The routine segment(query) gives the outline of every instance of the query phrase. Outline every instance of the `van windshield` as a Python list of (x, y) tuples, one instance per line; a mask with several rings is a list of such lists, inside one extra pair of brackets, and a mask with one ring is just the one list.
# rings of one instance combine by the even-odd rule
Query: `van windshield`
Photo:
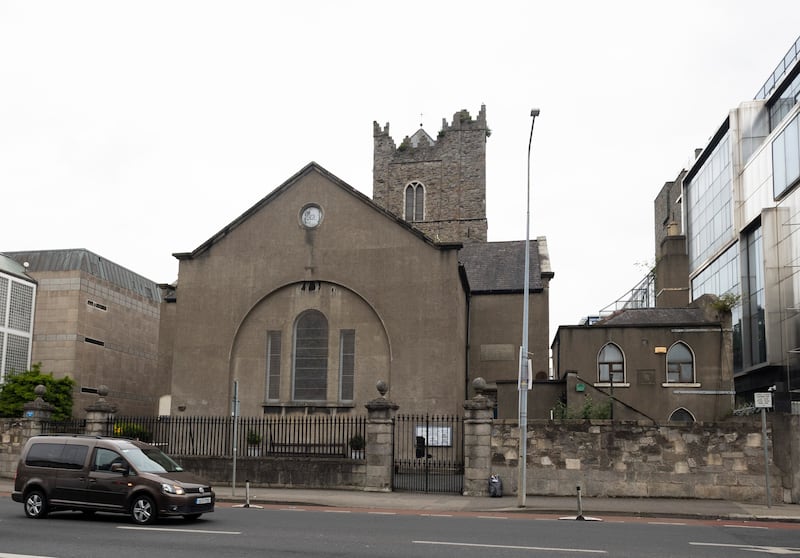
[(121, 450), (125, 457), (132, 466), (137, 470), (141, 472), (159, 473), (170, 472), (180, 472), (184, 469), (168, 456), (161, 451), (155, 448), (148, 448), (144, 449), (134, 448)]

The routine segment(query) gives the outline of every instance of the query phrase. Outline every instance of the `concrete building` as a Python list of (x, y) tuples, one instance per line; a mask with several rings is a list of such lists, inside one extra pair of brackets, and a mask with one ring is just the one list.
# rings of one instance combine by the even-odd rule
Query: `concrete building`
[[(374, 398), (377, 380), (389, 382), (391, 398), (407, 412), (460, 413), (473, 377), (484, 376), (495, 399), (498, 381), (516, 381), (522, 328), (525, 241), (487, 243), (485, 162), (486, 120), (483, 106), (475, 119), (462, 110), (437, 135), (436, 141), (422, 129), (396, 147), (386, 127), (374, 126), (374, 200), (367, 197), (312, 162), (191, 252), (178, 253), (180, 282), (171, 288), (162, 312), (160, 339), (160, 375), (172, 377), (168, 409), (171, 414), (217, 415), (229, 413), (234, 382), (238, 385), (242, 415), (282, 413), (361, 413), (366, 402)], [(529, 341), (535, 371), (548, 371), (548, 288), (552, 276), (545, 238), (531, 241)]]
[[(798, 38), (753, 99), (743, 102), (727, 114), (709, 142), (698, 154), (694, 162), (679, 179), (681, 186), (680, 197), (659, 213), (670, 215), (676, 203), (680, 203), (681, 229), (685, 235), (691, 301), (705, 294), (723, 295), (729, 292), (741, 301), (733, 309), (733, 363), (736, 391), (741, 404), (752, 402), (754, 393), (776, 386), (776, 409), (789, 411), (791, 399), (800, 399), (800, 188), (800, 58), (800, 42)], [(656, 233), (657, 239), (667, 224), (657, 218)], [(661, 198), (671, 197), (662, 191)]]
[(52, 373), (57, 379), (68, 376), (75, 380), (74, 407), (77, 411), (96, 401), (98, 387), (105, 384), (109, 389), (109, 399), (117, 405), (120, 414), (151, 415), (157, 412), (159, 397), (168, 390), (169, 380), (157, 375), (160, 292), (155, 283), (85, 249), (8, 252), (7, 255), (19, 265), (26, 263), (28, 273), (36, 282), (36, 301), (30, 362), (40, 362), (44, 373)]
[(0, 384), (10, 373), (26, 371), (30, 367), (37, 285), (34, 279), (28, 275), (26, 266), (3, 254), (0, 254)]

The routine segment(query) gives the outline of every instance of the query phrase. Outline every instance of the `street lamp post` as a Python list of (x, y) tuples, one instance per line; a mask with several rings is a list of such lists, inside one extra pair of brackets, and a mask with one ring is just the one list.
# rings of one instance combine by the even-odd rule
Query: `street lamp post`
[(534, 127), (535, 119), (540, 113), (539, 109), (531, 109), (531, 125), (527, 158), (527, 194), (526, 217), (525, 263), (524, 272), (522, 341), (520, 352), (519, 375), (518, 389), (519, 393), (519, 445), (518, 480), (518, 507), (525, 507), (527, 486), (526, 479), (527, 446), (527, 400), (531, 377), (529, 369), (528, 346), (529, 298), (530, 250), (530, 188), (532, 135)]

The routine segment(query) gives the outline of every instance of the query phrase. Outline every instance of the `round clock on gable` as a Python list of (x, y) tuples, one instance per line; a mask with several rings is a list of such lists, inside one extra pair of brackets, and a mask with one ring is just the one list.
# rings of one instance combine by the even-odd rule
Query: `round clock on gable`
[(321, 223), (322, 217), (322, 210), (317, 204), (309, 204), (303, 208), (300, 217), (301, 222), (303, 226), (309, 229), (316, 228)]

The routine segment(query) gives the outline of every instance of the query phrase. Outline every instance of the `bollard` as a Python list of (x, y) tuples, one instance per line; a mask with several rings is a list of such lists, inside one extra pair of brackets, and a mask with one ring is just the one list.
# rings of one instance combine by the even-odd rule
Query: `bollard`
[(581, 488), (582, 487), (578, 486), (576, 488), (577, 492), (578, 514), (575, 519), (578, 520), (585, 520), (584, 516), (583, 515), (582, 505), (581, 492)]
[(251, 506), (250, 501), (250, 485), (249, 480), (245, 480), (245, 504), (239, 504), (232, 506), (235, 508), (250, 508), (263, 509), (262, 506), (255, 505)]

